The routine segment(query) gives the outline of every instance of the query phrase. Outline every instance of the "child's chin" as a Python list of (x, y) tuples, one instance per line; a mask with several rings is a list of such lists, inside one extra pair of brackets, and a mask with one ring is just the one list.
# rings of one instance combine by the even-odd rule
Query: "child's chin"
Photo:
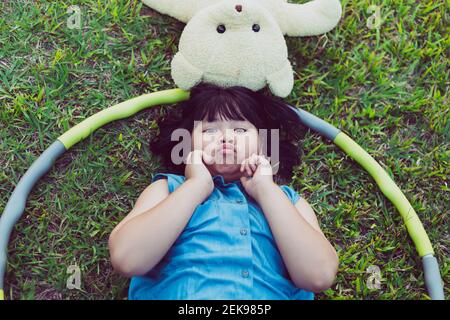
[(236, 164), (215, 164), (214, 167), (215, 171), (220, 174), (228, 174), (237, 172), (240, 168), (240, 165)]

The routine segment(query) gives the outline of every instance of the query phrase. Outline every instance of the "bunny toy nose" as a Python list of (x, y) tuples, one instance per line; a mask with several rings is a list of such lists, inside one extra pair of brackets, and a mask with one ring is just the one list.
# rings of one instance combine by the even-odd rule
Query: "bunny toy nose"
[(237, 12), (241, 12), (242, 10), (242, 5), (236, 5), (235, 8)]

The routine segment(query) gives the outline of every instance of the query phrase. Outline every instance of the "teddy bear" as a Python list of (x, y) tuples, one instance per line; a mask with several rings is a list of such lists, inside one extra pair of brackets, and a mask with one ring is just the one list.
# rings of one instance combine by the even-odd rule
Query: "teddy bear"
[(290, 94), (294, 83), (293, 70), (288, 57), (288, 52), (284, 36), (310, 36), (323, 34), (334, 28), (340, 20), (342, 9), (339, 0), (316, 0), (303, 4), (290, 3), (285, 0), (143, 0), (144, 4), (159, 12), (170, 16), (186, 24), (180, 37), (178, 49), (171, 62), (171, 76), (178, 87), (187, 91), (200, 82), (205, 82), (224, 87), (241, 86), (256, 91), (268, 86), (272, 94), (284, 98)]

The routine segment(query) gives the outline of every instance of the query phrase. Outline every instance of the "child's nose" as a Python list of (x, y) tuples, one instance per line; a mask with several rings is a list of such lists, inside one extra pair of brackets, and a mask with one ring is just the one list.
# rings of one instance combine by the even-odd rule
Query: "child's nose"
[(221, 137), (221, 142), (224, 143), (229, 142), (233, 142), (234, 140), (234, 134), (233, 130), (225, 130)]

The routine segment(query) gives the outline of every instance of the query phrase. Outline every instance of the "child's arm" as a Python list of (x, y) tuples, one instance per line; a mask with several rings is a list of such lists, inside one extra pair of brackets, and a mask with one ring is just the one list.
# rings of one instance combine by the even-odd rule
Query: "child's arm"
[(116, 271), (127, 277), (144, 274), (150, 270), (158, 263), (171, 247), (185, 227), (195, 209), (208, 195), (209, 188), (203, 185), (203, 180), (189, 179), (169, 195), (166, 178), (156, 181), (146, 188), (139, 197), (133, 210), (113, 230), (109, 238), (109, 246), (111, 262)]
[(304, 199), (300, 199), (294, 206), (279, 186), (274, 184), (267, 184), (260, 188), (255, 198), (261, 207), (267, 219), (276, 242), (291, 278), (295, 285), (299, 288), (315, 292), (320, 292), (326, 290), (332, 285), (338, 269), (339, 260), (336, 251), (323, 234), (318, 224), (313, 210), (308, 203)]

